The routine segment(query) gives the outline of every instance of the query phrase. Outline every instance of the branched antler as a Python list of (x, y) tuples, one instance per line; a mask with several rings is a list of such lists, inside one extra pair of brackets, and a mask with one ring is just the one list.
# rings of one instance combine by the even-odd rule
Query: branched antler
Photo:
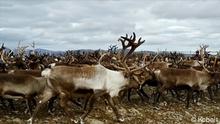
[(20, 58), (24, 57), (26, 48), (28, 48), (28, 46), (23, 46), (19, 45), (21, 44), (21, 40), (20, 42), (19, 40), (17, 50), (18, 57), (22, 57)]
[[(141, 41), (142, 38), (140, 37), (136, 43), (136, 35), (133, 31), (133, 36), (130, 36), (130, 38), (128, 38), (128, 34), (127, 33), (125, 37), (123, 36), (120, 37), (118, 41), (120, 41), (122, 44), (122, 48), (123, 46), (121, 53), (123, 57), (122, 59), (123, 63), (128, 57), (130, 55), (135, 51), (135, 49), (145, 42), (145, 40)], [(125, 51), (129, 48), (130, 46), (130, 49), (128, 53), (124, 56)]]
[(209, 46), (210, 45), (206, 45), (202, 44), (201, 46), (200, 44), (200, 48), (199, 53), (200, 51), (200, 56), (204, 62), (206, 56), (208, 55), (208, 52), (206, 51)]
[(108, 49), (108, 53), (109, 52), (112, 54), (116, 54), (118, 48), (117, 45), (110, 45)]
[[(126, 63), (129, 56), (130, 55), (142, 44), (146, 41), (144, 39), (142, 42), (141, 38), (142, 40), (141, 36), (137, 41), (136, 39), (136, 35), (133, 31), (133, 36), (132, 34), (129, 38), (127, 33), (126, 36), (122, 36), (117, 40), (120, 41), (122, 45), (122, 49), (121, 50), (117, 55), (112, 55), (114, 56), (118, 59), (117, 64), (111, 64), (114, 65), (113, 67), (119, 70), (126, 70), (127, 73), (131, 73), (134, 68), (136, 68), (136, 66), (130, 67)], [(127, 54), (125, 54), (126, 50), (128, 50)]]
[(33, 50), (33, 54), (35, 54), (35, 50), (36, 44), (34, 40), (30, 45), (30, 48), (31, 46)]

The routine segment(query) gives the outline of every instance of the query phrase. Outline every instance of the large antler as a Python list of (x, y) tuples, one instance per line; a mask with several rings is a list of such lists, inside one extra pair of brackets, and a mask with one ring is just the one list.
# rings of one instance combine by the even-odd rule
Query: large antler
[(201, 53), (199, 53), (202, 59), (202, 61), (205, 61), (205, 58), (208, 53), (206, 50), (209, 46), (210, 45), (206, 45), (202, 44), (201, 46), (200, 44), (200, 48), (199, 52)]
[[(129, 38), (127, 33), (126, 36), (122, 36), (117, 40), (121, 42), (122, 46), (121, 52), (117, 53), (118, 54), (114, 56), (118, 59), (117, 63), (119, 64), (112, 64), (110, 65), (119, 70), (123, 70), (129, 72), (127, 73), (131, 73), (133, 69), (137, 67), (137, 65), (133, 66), (134, 67), (129, 67), (126, 62), (127, 62), (126, 60), (128, 59), (129, 55), (131, 55), (136, 49), (137, 48), (146, 41), (144, 39), (142, 42), (141, 38), (142, 40), (141, 36), (137, 41), (136, 39), (136, 35), (133, 31), (133, 36), (132, 34)], [(126, 50), (128, 50), (127, 54), (125, 54)]]
[(143, 66), (132, 70), (130, 71), (133, 72), (146, 68), (147, 70), (151, 70), (146, 66), (148, 66), (153, 63), (158, 56), (159, 56), (159, 52), (157, 52), (157, 53), (150, 62), (146, 64), (145, 61), (145, 56), (144, 58), (143, 62), (144, 61), (143, 65), (144, 64)]
[(29, 47), (27, 46), (21, 46), (21, 41), (19, 41), (18, 44), (17, 51), (18, 57), (22, 57), (20, 58), (24, 57), (26, 49)]
[[(125, 37), (123, 36), (120, 37), (118, 41), (121, 41), (123, 49), (122, 47), (122, 49), (121, 53), (123, 57), (122, 59), (123, 63), (128, 57), (130, 55), (135, 51), (135, 49), (145, 42), (145, 40), (141, 41), (142, 38), (140, 37), (136, 43), (136, 36), (134, 32), (133, 31), (133, 36), (130, 36), (130, 38), (128, 38), (128, 34), (127, 33)], [(130, 47), (131, 47), (128, 53), (124, 56), (125, 51), (129, 48)]]
[(117, 49), (118, 49), (117, 45), (110, 45), (108, 49), (108, 53), (109, 52), (112, 54), (116, 54), (117, 53)]
[(30, 48), (31, 46), (33, 50), (32, 53), (35, 54), (35, 52), (36, 44), (34, 40), (30, 45)]

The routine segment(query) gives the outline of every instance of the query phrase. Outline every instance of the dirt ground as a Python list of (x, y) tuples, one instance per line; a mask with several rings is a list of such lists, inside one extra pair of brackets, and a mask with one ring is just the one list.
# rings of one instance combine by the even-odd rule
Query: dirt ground
[[(200, 101), (196, 103), (192, 103), (189, 108), (186, 108), (184, 102), (170, 96), (166, 96), (166, 100), (161, 100), (158, 105), (153, 105), (151, 100), (147, 102), (142, 103), (140, 99), (137, 95), (132, 95), (132, 103), (129, 103), (125, 98), (120, 105), (118, 105), (120, 112), (123, 116), (125, 120), (123, 123), (126, 124), (175, 124), (184, 123), (182, 124), (191, 123), (203, 123), (203, 122), (216, 124), (220, 124), (220, 95), (216, 96), (214, 102), (211, 102), (206, 94)], [(109, 106), (105, 104), (104, 100), (100, 99), (96, 103), (94, 108), (85, 121), (86, 124), (117, 124), (116, 118), (112, 110)], [(21, 101), (14, 101), (16, 110), (14, 112), (9, 108), (11, 107), (5, 108), (0, 103), (0, 124), (23, 124), (27, 123), (26, 121), (30, 116), (29, 114), (25, 114), (25, 103)], [(54, 112), (50, 114), (44, 109), (39, 113), (37, 118), (34, 123), (37, 124), (67, 124), (71, 123), (67, 116), (66, 116), (61, 108), (57, 104)], [(76, 116), (78, 117), (81, 115), (79, 107), (73, 106), (74, 111), (76, 112)]]

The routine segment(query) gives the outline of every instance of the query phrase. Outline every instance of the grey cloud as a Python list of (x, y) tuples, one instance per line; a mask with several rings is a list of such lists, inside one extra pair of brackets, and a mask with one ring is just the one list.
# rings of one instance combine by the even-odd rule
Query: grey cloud
[(211, 1), (206, 1), (202, 0), (196, 1), (190, 1), (186, 0), (188, 1), (180, 1), (174, 2), (176, 1), (170, 1), (162, 2), (157, 4), (151, 9), (152, 13), (153, 13), (160, 18), (162, 17), (167, 18), (183, 19), (194, 18), (202, 19), (211, 18), (220, 18), (220, 12), (219, 14), (220, 8), (220, 1), (215, 0)]
[(39, 47), (56, 50), (79, 49), (85, 48), (94, 49), (107, 49), (110, 44), (118, 44), (117, 39), (123, 34), (135, 32), (146, 40), (145, 44), (138, 49), (141, 50), (158, 50), (156, 49), (181, 50), (179, 49), (188, 50), (195, 49), (200, 43), (209, 44), (213, 46), (213, 50), (218, 50), (220, 36), (219, 35), (220, 24), (219, 23), (219, 12), (220, 5), (218, 1), (200, 1), (196, 2), (188, 0), (186, 1), (158, 1), (154, 2), (141, 0), (137, 2), (130, 0), (122, 0), (118, 1), (112, 0), (98, 0), (88, 1), (84, 0), (80, 1), (60, 0), (55, 0), (52, 2), (49, 0), (32, 1), (24, 0), (19, 1), (15, 0), (10, 0), (6, 1), (0, 1), (0, 40), (8, 42), (5, 44), (12, 48), (17, 47), (13, 43), (23, 39), (24, 44), (29, 42), (36, 41)]

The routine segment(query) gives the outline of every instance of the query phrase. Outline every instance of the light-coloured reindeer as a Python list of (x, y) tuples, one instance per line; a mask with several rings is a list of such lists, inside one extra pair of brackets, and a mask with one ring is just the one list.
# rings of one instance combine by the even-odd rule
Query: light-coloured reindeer
[[(137, 83), (130, 80), (134, 80), (132, 76), (133, 71), (128, 68), (125, 61), (130, 54), (139, 46), (144, 42), (140, 37), (136, 44), (136, 37), (134, 33), (132, 38), (131, 36), (129, 39), (127, 34), (126, 37), (121, 36), (120, 41), (122, 42), (123, 48), (131, 47), (131, 50), (124, 57), (124, 51), (122, 51), (121, 63), (125, 69), (124, 71), (115, 71), (108, 69), (100, 64), (96, 65), (88, 65), (72, 67), (68, 66), (53, 66), (42, 71), (42, 76), (46, 77), (48, 81), (47, 86), (43, 94), (43, 96), (36, 108), (36, 110), (33, 115), (28, 121), (31, 123), (36, 115), (41, 106), (45, 103), (52, 97), (55, 95), (58, 95), (60, 99), (60, 105), (68, 115), (74, 122), (79, 122), (75, 118), (71, 112), (70, 107), (68, 107), (68, 101), (71, 101), (72, 96), (75, 96), (79, 94), (77, 91), (84, 90), (84, 94), (89, 93), (85, 90), (91, 91), (92, 89), (93, 92), (88, 102), (89, 106), (88, 110), (80, 117), (81, 122), (87, 116), (92, 109), (93, 104), (98, 97), (102, 96), (107, 99), (108, 102), (111, 107), (116, 115), (118, 121), (123, 121), (122, 117), (119, 113), (117, 108), (115, 106), (112, 98), (117, 97), (120, 91), (131, 86), (139, 85)], [(128, 44), (124, 43), (128, 41)], [(103, 55), (100, 59), (102, 59)]]

